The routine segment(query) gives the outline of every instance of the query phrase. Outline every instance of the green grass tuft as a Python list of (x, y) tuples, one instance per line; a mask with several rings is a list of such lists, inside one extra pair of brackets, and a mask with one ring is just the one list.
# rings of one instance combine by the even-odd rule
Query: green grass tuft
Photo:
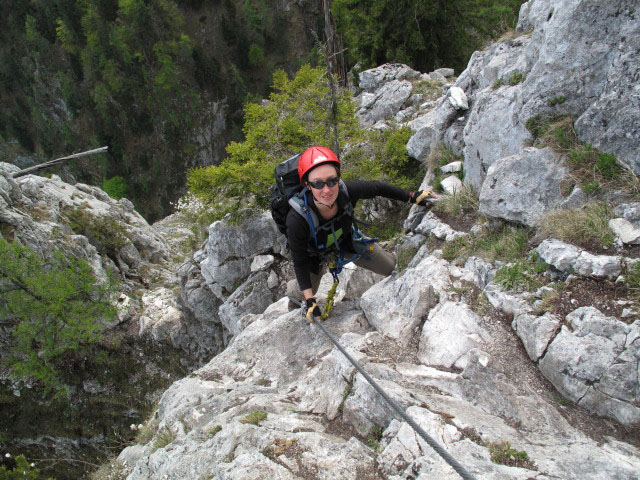
[(248, 424), (259, 425), (261, 421), (265, 420), (269, 414), (265, 411), (261, 410), (254, 410), (241, 419), (240, 422)]
[(540, 233), (547, 238), (555, 238), (588, 249), (605, 249), (611, 247), (615, 240), (615, 235), (609, 226), (609, 221), (613, 216), (610, 206), (603, 202), (592, 202), (580, 208), (564, 210), (557, 210), (547, 213), (540, 222)]

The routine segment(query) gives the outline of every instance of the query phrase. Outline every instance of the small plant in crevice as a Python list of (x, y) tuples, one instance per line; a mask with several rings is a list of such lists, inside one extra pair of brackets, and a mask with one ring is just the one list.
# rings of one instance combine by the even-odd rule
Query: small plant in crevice
[(498, 78), (493, 82), (492, 87), (493, 90), (497, 89), (504, 85), (504, 82), (502, 78)]
[(125, 480), (132, 470), (115, 457), (113, 457), (101, 465), (99, 469), (89, 475), (89, 480)]
[(370, 448), (376, 452), (380, 452), (380, 440), (382, 439), (383, 429), (377, 425), (373, 425), (368, 434), (367, 439), (367, 444)]
[(529, 458), (527, 452), (515, 450), (508, 441), (502, 441), (500, 442), (489, 442), (485, 445), (489, 450), (492, 462), (505, 465), (535, 470), (535, 465)]
[(397, 272), (403, 272), (407, 267), (418, 251), (420, 249), (417, 247), (405, 247), (407, 248), (402, 248), (398, 250), (397, 254), (396, 269)]
[(153, 446), (154, 450), (158, 450), (164, 448), (175, 440), (177, 436), (177, 434), (167, 426), (165, 426), (157, 432)]
[(640, 182), (632, 170), (619, 163), (614, 155), (601, 151), (591, 145), (582, 143), (578, 140), (574, 127), (574, 119), (570, 116), (543, 116), (537, 115), (528, 119), (525, 124), (533, 138), (533, 146), (540, 147), (550, 146), (556, 153), (561, 155), (569, 171), (569, 178), (571, 182), (565, 182), (565, 188), (572, 183), (580, 185), (583, 191), (590, 194), (595, 194), (604, 189), (618, 189), (633, 197), (640, 197)]
[(514, 86), (518, 84), (523, 82), (526, 78), (526, 75), (519, 71), (514, 71), (510, 76), (508, 79), (508, 83), (510, 86)]
[(214, 426), (209, 429), (208, 429), (206, 433), (213, 437), (214, 436), (222, 430), (222, 426), (220, 425), (214, 425)]
[(267, 418), (268, 414), (265, 410), (254, 410), (248, 414), (239, 421), (242, 423), (250, 424), (254, 425), (258, 425)]
[(499, 260), (509, 262), (514, 262), (526, 259), (529, 248), (529, 239), (532, 233), (530, 228), (506, 225), (500, 228), (484, 231), (478, 235), (459, 236), (444, 245), (442, 255), (445, 260), (454, 261), (459, 264), (464, 262), (469, 256), (474, 255), (490, 260)]
[(550, 106), (555, 106), (561, 104), (565, 102), (565, 97), (563, 96), (557, 96), (548, 100), (547, 103)]
[(531, 291), (538, 288), (543, 285), (544, 281), (541, 275), (548, 269), (548, 264), (540, 259), (535, 251), (528, 259), (518, 261), (510, 265), (507, 265), (499, 269), (496, 273), (494, 281), (504, 289), (520, 291)]
[(297, 445), (297, 439), (277, 438), (273, 442), (264, 449), (261, 453), (268, 458), (275, 459), (282, 455), (286, 454), (287, 451)]
[(344, 405), (348, 397), (352, 392), (353, 385), (350, 381), (350, 383), (348, 383), (343, 392), (342, 400), (339, 406), (338, 411), (340, 415), (342, 415), (344, 410)]
[(625, 282), (627, 287), (630, 291), (633, 297), (636, 302), (640, 302), (640, 262), (636, 262), (626, 266), (624, 274)]
[(557, 308), (560, 303), (562, 293), (565, 287), (563, 283), (556, 283), (548, 285), (551, 289), (543, 293), (541, 300), (535, 307), (532, 313), (537, 316), (543, 315), (548, 312), (553, 312)]
[(452, 195), (449, 195), (441, 198), (436, 202), (432, 210), (435, 213), (443, 213), (454, 217), (459, 218), (470, 213), (477, 213), (480, 205), (478, 195), (472, 186), (464, 185)]

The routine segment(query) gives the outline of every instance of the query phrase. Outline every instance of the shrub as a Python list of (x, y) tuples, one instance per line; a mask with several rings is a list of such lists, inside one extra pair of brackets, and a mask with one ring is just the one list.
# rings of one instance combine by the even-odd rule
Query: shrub
[[(10, 470), (4, 465), (0, 465), (0, 479), (5, 480), (37, 480), (41, 478), (39, 469), (35, 468), (34, 464), (30, 464), (23, 455), (15, 456), (15, 467)], [(48, 480), (54, 480), (49, 477)]]
[(504, 80), (503, 82), (502, 78), (497, 78), (492, 85), (492, 89), (497, 89), (504, 85)]
[(69, 226), (75, 234), (85, 235), (101, 254), (116, 254), (128, 241), (125, 228), (112, 217), (108, 216), (99, 217), (90, 213), (85, 208), (78, 208), (72, 209), (70, 208), (65, 210), (68, 220)]
[(102, 188), (108, 195), (117, 200), (127, 197), (128, 191), (128, 185), (122, 176), (115, 176), (108, 179), (105, 179), (102, 184)]
[(252, 44), (249, 49), (248, 56), (248, 61), (251, 67), (257, 68), (263, 65), (265, 58), (264, 50), (261, 46), (256, 44)]
[(41, 259), (31, 250), (0, 238), (0, 316), (10, 328), (11, 334), (7, 363), (16, 377), (32, 377), (42, 382), (46, 395), (65, 396), (67, 392), (59, 377), (59, 372), (64, 366), (65, 354), (74, 351), (82, 351), (102, 337), (103, 326), (116, 317), (116, 309), (107, 300), (115, 285), (109, 283), (99, 284), (90, 265), (86, 261), (66, 256), (58, 250), (45, 260)]
[(596, 249), (607, 248), (613, 245), (615, 239), (615, 235), (609, 226), (609, 221), (612, 217), (612, 212), (610, 206), (603, 202), (593, 202), (580, 208), (564, 210), (557, 210), (547, 213), (540, 222), (540, 231), (543, 236), (554, 238), (589, 249)]

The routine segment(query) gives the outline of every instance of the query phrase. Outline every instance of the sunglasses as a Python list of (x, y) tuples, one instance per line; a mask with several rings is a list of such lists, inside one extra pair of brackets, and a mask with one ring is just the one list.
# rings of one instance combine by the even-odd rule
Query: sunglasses
[(332, 177), (324, 181), (323, 180), (309, 181), (307, 182), (308, 184), (309, 185), (315, 189), (320, 190), (326, 185), (331, 188), (338, 184), (338, 183), (340, 179), (339, 177)]

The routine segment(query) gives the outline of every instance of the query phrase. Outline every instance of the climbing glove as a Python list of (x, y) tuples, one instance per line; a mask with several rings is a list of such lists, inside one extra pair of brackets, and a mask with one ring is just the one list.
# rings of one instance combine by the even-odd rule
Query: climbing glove
[(420, 206), (423, 206), (427, 208), (431, 208), (433, 206), (435, 197), (432, 191), (426, 190), (422, 190), (415, 192), (410, 192), (410, 196), (409, 201), (410, 203), (414, 203)]
[(320, 320), (322, 313), (320, 307), (319, 307), (315, 298), (311, 297), (306, 300), (306, 318), (309, 323), (312, 323), (314, 319)]

